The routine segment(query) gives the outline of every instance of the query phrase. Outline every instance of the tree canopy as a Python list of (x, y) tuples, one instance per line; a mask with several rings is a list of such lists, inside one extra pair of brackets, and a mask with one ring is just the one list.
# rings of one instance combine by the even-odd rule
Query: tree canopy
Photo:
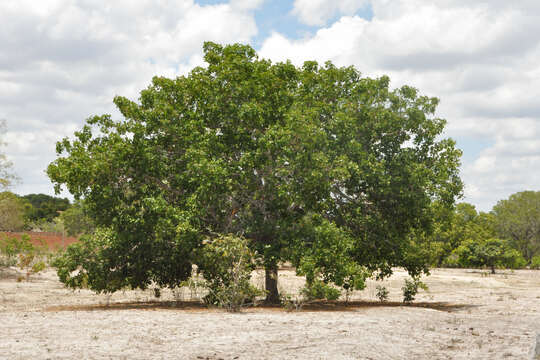
[(68, 236), (78, 236), (82, 234), (89, 234), (93, 233), (95, 227), (91, 219), (87, 215), (85, 211), (84, 203), (81, 201), (76, 201), (66, 210), (61, 212), (59, 217), (63, 225)]
[(95, 282), (94, 291), (114, 291), (123, 286), (146, 287), (152, 282), (161, 286), (175, 286), (191, 274), (192, 264), (197, 264), (196, 253), (204, 241), (228, 234), (235, 234), (246, 239), (266, 271), (266, 285), (269, 301), (277, 301), (277, 267), (281, 261), (291, 261), (308, 280), (321, 280), (341, 286), (361, 288), (366, 276), (376, 273), (382, 276), (390, 274), (392, 266), (403, 266), (414, 275), (426, 270), (427, 261), (411, 256), (417, 245), (411, 235), (431, 232), (434, 202), (450, 209), (463, 187), (458, 175), (460, 153), (452, 139), (440, 138), (446, 122), (434, 116), (438, 99), (418, 95), (417, 89), (407, 86), (392, 90), (388, 76), (375, 79), (363, 77), (354, 67), (339, 68), (328, 62), (321, 66), (311, 61), (298, 68), (289, 62), (275, 63), (259, 58), (251, 47), (238, 44), (226, 46), (206, 42), (204, 48), (206, 67), (196, 67), (188, 75), (170, 79), (156, 76), (149, 87), (141, 92), (138, 103), (119, 96), (113, 100), (125, 119), (115, 120), (109, 115), (93, 116), (73, 140), (65, 139), (57, 144), (58, 159), (49, 165), (47, 172), (58, 191), (64, 185), (77, 198), (84, 198), (88, 213), (103, 231), (97, 231), (95, 243), (88, 245), (92, 258), (77, 255), (83, 272), (104, 271), (109, 282)]
[(66, 210), (70, 207), (69, 199), (56, 197), (45, 194), (28, 194), (20, 197), (32, 205), (27, 210), (26, 216), (30, 222), (50, 222), (62, 212)]
[(30, 205), (11, 192), (6, 191), (0, 193), (0, 231), (19, 231), (23, 229), (25, 224), (25, 215), (26, 209), (28, 209)]
[(495, 225), (499, 236), (508, 240), (514, 247), (520, 251), (525, 259), (530, 263), (532, 259), (535, 255), (540, 255), (540, 191), (523, 191), (511, 195), (508, 199), (499, 201), (493, 208), (493, 212), (495, 216)]

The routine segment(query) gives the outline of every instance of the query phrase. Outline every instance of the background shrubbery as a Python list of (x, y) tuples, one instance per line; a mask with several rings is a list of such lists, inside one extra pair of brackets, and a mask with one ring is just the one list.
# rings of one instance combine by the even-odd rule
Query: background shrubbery
[(34, 245), (26, 234), (19, 237), (5, 235), (0, 237), (0, 270), (4, 267), (16, 266), (25, 273), (25, 277), (18, 278), (19, 281), (24, 279), (29, 280), (30, 276), (44, 270), (51, 259), (52, 255), (45, 244)]

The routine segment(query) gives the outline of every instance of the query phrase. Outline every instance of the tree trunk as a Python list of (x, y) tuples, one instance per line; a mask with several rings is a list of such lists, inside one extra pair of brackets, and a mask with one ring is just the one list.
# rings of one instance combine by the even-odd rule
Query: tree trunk
[(496, 273), (495, 270), (495, 265), (491, 265), (491, 274), (495, 274)]
[(266, 302), (272, 304), (279, 304), (280, 302), (278, 288), (278, 270), (277, 265), (267, 265), (265, 268), (265, 288), (267, 292)]

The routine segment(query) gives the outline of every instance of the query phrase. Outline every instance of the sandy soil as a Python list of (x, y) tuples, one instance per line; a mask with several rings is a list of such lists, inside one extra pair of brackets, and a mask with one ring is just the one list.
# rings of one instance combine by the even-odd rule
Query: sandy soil
[[(481, 271), (437, 269), (425, 281), (431, 289), (418, 295), (414, 306), (404, 306), (400, 303), (404, 272), (399, 271), (383, 284), (390, 290), (390, 302), (382, 306), (375, 299), (377, 283), (370, 282), (365, 290), (354, 294), (355, 306), (345, 307), (333, 304), (307, 307), (300, 311), (288, 312), (279, 308), (253, 307), (239, 314), (232, 314), (216, 309), (206, 309), (189, 302), (174, 302), (200, 296), (187, 290), (174, 293), (163, 291), (161, 298), (156, 301), (152, 291), (128, 291), (108, 297), (85, 291), (73, 292), (62, 287), (52, 270), (36, 275), (28, 282), (16, 282), (17, 274), (14, 268), (0, 274), (0, 358), (5, 359), (313, 359), (529, 359), (536, 335), (540, 330), (540, 271), (515, 271), (486, 276)], [(303, 283), (291, 271), (281, 271), (280, 287), (292, 295)], [(263, 283), (260, 276), (255, 278), (256, 283)]]

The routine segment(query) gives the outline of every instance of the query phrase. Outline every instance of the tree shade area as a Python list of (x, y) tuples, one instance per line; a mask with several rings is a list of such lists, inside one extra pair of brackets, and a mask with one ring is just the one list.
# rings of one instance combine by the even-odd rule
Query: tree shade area
[(394, 266), (403, 266), (414, 276), (428, 270), (429, 257), (417, 255), (426, 252), (436, 210), (451, 210), (463, 187), (458, 174), (460, 153), (452, 139), (440, 138), (446, 122), (434, 116), (438, 99), (420, 96), (416, 89), (406, 86), (392, 90), (387, 77), (373, 79), (364, 77), (353, 67), (338, 68), (331, 63), (306, 62), (302, 67), (260, 59), (251, 47), (238, 44), (226, 46), (205, 42), (203, 55), (207, 65), (175, 79), (155, 77), (149, 87), (141, 92), (139, 102), (116, 96), (114, 101), (124, 118), (114, 121), (110, 115), (92, 116), (73, 140), (65, 139), (57, 144), (58, 159), (49, 165), (47, 172), (58, 191), (63, 185), (77, 198), (84, 198), (88, 212), (100, 230), (64, 259), (87, 276), (87, 285), (94, 290), (110, 292), (126, 287), (144, 288), (152, 284), (174, 287), (191, 275), (193, 264), (205, 267), (196, 257), (203, 245), (228, 234), (245, 238), (258, 264), (266, 269), (267, 301), (278, 302), (277, 274), (279, 262), (290, 261), (308, 282), (332, 284), (345, 288), (362, 288), (366, 276), (387, 276)]

